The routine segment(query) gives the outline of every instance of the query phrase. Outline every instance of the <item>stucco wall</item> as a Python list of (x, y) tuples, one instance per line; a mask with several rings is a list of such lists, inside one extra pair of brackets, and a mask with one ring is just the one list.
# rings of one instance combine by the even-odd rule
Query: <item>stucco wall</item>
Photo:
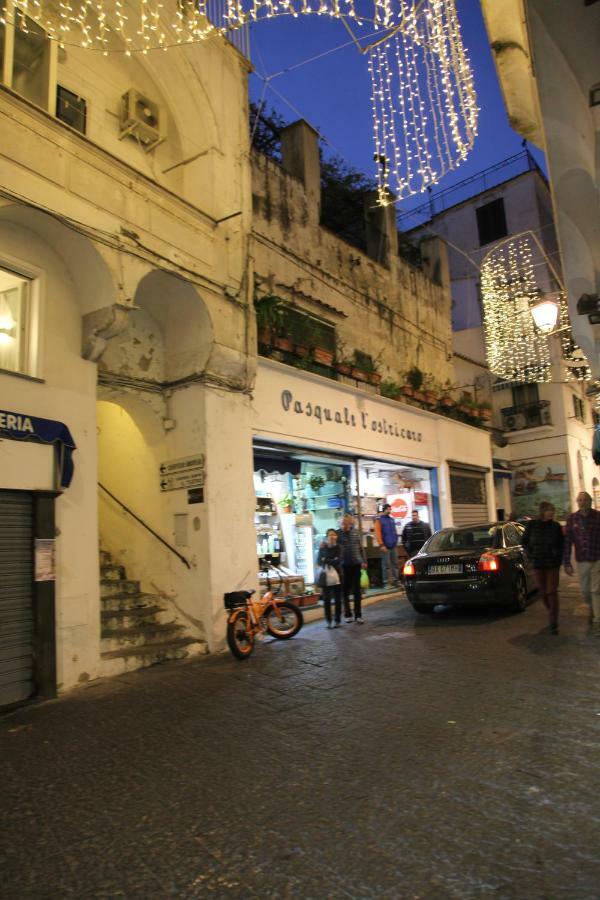
[[(44, 326), (41, 338), (39, 375), (41, 383), (0, 373), (1, 408), (62, 422), (68, 426), (77, 445), (73, 458), (75, 470), (71, 486), (56, 499), (56, 602), (57, 678), (59, 686), (69, 686), (95, 676), (98, 670), (99, 618), (96, 464), (96, 426), (95, 419), (96, 367), (81, 358), (81, 342), (79, 300), (71, 272), (55, 250), (32, 231), (10, 223), (0, 222), (0, 263), (40, 274), (40, 306)], [(12, 461), (10, 466), (0, 465), (0, 486), (7, 488), (53, 488), (57, 485), (47, 483), (49, 449), (44, 447), (25, 448), (19, 442), (1, 440), (0, 460), (5, 447)], [(41, 466), (32, 479), (32, 467)]]
[[(331, 322), (351, 354), (355, 348), (379, 359), (382, 376), (398, 379), (414, 364), (443, 381), (451, 375), (450, 297), (447, 287), (438, 284), (400, 258), (394, 258), (388, 269), (318, 225), (302, 183), (262, 155), (254, 153), (252, 159), (252, 182), (254, 217), (253, 267), (262, 292), (272, 292)], [(323, 308), (323, 302), (338, 312)]]

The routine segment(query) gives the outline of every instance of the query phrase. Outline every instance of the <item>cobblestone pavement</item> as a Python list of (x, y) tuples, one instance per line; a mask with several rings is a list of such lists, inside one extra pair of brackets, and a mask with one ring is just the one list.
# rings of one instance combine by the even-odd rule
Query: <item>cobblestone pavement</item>
[(3, 828), (0, 894), (8, 898), (118, 897), (329, 898), (600, 898), (599, 838), (600, 800), (600, 639), (588, 635), (585, 613), (575, 593), (566, 600), (560, 637), (547, 635), (541, 603), (514, 617), (500, 612), (416, 616), (403, 599), (386, 600), (366, 610), (366, 624), (327, 631), (321, 622), (309, 625), (292, 641), (259, 644), (251, 661), (238, 662), (226, 654), (160, 667), (90, 686), (62, 700), (20, 710), (0, 720), (0, 761)]

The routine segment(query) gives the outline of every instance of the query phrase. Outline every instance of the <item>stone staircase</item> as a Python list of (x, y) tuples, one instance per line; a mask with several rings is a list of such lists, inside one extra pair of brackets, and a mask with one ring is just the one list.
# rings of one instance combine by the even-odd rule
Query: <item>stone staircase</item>
[(189, 635), (185, 627), (175, 621), (175, 615), (159, 597), (141, 592), (140, 581), (128, 580), (124, 567), (113, 562), (110, 553), (100, 550), (101, 623), (101, 674), (106, 676), (120, 674), (172, 660), (207, 652), (207, 644), (203, 640)]

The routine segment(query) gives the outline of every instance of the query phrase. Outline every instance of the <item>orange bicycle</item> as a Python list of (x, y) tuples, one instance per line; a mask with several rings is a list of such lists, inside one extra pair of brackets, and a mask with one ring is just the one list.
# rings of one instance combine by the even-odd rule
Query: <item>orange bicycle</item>
[(280, 640), (285, 640), (295, 636), (303, 625), (303, 617), (299, 608), (291, 601), (277, 598), (270, 589), (260, 598), (253, 599), (255, 590), (230, 592), (224, 595), (224, 605), (229, 614), (227, 622), (227, 641), (232, 654), (239, 659), (247, 659), (253, 651), (256, 635), (266, 633)]

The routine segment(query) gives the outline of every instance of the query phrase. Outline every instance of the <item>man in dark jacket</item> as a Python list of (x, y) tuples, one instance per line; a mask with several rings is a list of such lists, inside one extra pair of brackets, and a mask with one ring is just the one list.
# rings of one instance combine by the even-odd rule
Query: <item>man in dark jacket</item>
[(550, 634), (558, 634), (559, 599), (558, 594), (559, 573), (563, 558), (564, 535), (560, 524), (554, 520), (555, 508), (549, 501), (542, 501), (539, 505), (539, 517), (531, 520), (527, 524), (523, 538), (522, 545), (533, 566), (534, 572), (540, 595), (549, 613)]
[(423, 546), (432, 534), (430, 526), (427, 523), (420, 520), (418, 510), (412, 511), (411, 521), (404, 528), (402, 534), (402, 542), (407, 551), (409, 558), (415, 555)]
[(344, 614), (347, 622), (352, 622), (352, 615), (350, 605), (350, 596), (352, 592), (354, 603), (354, 621), (358, 624), (363, 624), (361, 602), (361, 569), (366, 566), (360, 535), (354, 524), (354, 517), (347, 513), (343, 518), (341, 527), (338, 533), (338, 544), (341, 552), (342, 574), (342, 586), (344, 605)]
[(398, 536), (394, 518), (390, 515), (391, 509), (391, 504), (384, 504), (382, 513), (375, 521), (375, 532), (378, 543), (382, 551), (382, 567), (383, 583), (397, 585), (399, 581), (397, 555)]
[(592, 508), (592, 499), (589, 493), (582, 491), (577, 496), (578, 511), (569, 515), (566, 522), (563, 558), (565, 572), (569, 575), (573, 575), (571, 554), (574, 547), (581, 590), (589, 607), (594, 633), (600, 636), (600, 512)]

